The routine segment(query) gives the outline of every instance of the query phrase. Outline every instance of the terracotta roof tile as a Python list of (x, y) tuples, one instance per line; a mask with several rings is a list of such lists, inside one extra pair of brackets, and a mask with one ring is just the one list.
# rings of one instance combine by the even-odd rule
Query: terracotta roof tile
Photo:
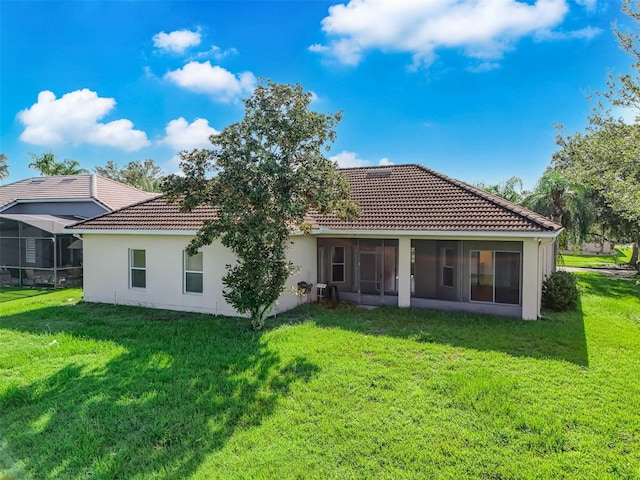
[[(312, 213), (307, 217), (315, 227), (325, 230), (389, 230), (466, 232), (470, 231), (497, 232), (531, 232), (558, 231), (560, 226), (540, 215), (463, 182), (450, 178), (419, 165), (399, 165), (391, 167), (374, 167), (342, 169), (352, 188), (352, 198), (360, 205), (361, 215), (357, 220), (349, 222), (342, 221), (333, 216), (322, 216)], [(72, 228), (83, 230), (197, 230), (205, 220), (215, 217), (215, 211), (212, 207), (201, 206), (189, 213), (180, 212), (177, 204), (168, 204), (164, 198), (156, 198), (115, 212), (81, 222)]]
[(168, 203), (164, 197), (157, 197), (125, 208), (80, 222), (70, 228), (98, 230), (161, 230), (194, 231), (199, 229), (206, 220), (215, 218), (216, 210), (210, 206), (202, 205), (190, 212), (181, 212), (177, 203)]
[(55, 176), (30, 178), (9, 184), (0, 187), (0, 208), (13, 203), (28, 200), (56, 201), (65, 200), (85, 200), (94, 199), (101, 203), (111, 210), (119, 209), (131, 204), (155, 197), (159, 195), (137, 189), (98, 175), (86, 175)]

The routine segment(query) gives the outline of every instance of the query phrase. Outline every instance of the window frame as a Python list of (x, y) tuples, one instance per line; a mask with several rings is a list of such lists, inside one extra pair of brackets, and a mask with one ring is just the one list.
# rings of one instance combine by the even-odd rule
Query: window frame
[[(199, 251), (194, 255), (188, 255), (187, 251), (183, 249), (183, 294), (190, 295), (203, 295), (204, 289), (204, 261), (203, 252)], [(202, 291), (195, 291), (187, 290), (187, 276), (190, 275), (200, 275), (201, 279), (200, 283)], [(191, 270), (187, 269), (187, 257), (192, 257), (200, 255), (201, 259), (201, 270)]]
[[(455, 249), (452, 247), (441, 247), (441, 273), (440, 286), (444, 288), (455, 288)], [(446, 284), (444, 279), (449, 277), (451, 278), (451, 285)], [(448, 272), (448, 277), (445, 275), (445, 271)]]
[[(343, 246), (331, 246), (331, 283), (338, 284), (342, 283), (343, 285), (346, 281), (346, 247), (342, 245)], [(334, 266), (342, 266), (342, 280), (336, 280), (334, 277)], [(335, 258), (334, 254), (337, 249), (342, 249), (342, 262), (334, 262), (334, 258)]]
[[(523, 257), (522, 252), (510, 250), (499, 250), (473, 249), (469, 251), (469, 302), (502, 305), (522, 305), (522, 267)], [(518, 303), (512, 303), (496, 302), (496, 254), (514, 254), (518, 255), (519, 262), (518, 275)], [(492, 281), (491, 285), (492, 297), (492, 301), (482, 300), (474, 300), (472, 297), (472, 290), (473, 286), (472, 277), (471, 261), (472, 255), (477, 252), (478, 254), (481, 252), (491, 252), (491, 275)]]
[[(146, 264), (146, 250), (137, 248), (129, 248), (129, 289), (139, 289), (143, 290), (146, 289), (146, 273), (147, 269)], [(144, 286), (140, 286), (134, 285), (134, 278), (133, 271), (141, 272), (140, 271), (144, 273)], [(134, 252), (144, 252), (144, 267), (136, 266), (134, 264)]]

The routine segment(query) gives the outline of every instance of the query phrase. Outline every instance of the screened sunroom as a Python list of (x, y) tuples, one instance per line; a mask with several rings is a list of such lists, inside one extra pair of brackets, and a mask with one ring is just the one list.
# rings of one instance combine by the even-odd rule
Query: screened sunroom
[(54, 288), (82, 282), (82, 242), (70, 234), (64, 233), (64, 227), (75, 223), (78, 219), (44, 215), (18, 214), (0, 214), (0, 285), (45, 287)]

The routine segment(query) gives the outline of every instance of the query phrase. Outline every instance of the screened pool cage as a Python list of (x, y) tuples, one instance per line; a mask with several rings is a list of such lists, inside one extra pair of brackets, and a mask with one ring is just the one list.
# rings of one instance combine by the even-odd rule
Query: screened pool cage
[[(52, 218), (48, 216), (22, 215), (2, 215), (0, 219), (0, 286), (27, 286), (49, 288), (58, 288), (82, 283), (82, 241), (70, 234), (59, 233), (65, 226), (78, 220), (70, 219)], [(38, 228), (47, 225), (50, 229)]]

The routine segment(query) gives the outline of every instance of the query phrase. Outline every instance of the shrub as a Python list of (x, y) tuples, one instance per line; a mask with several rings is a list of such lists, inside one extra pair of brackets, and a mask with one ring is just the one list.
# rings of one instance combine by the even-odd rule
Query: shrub
[(576, 310), (579, 296), (576, 277), (572, 273), (558, 270), (544, 281), (542, 289), (542, 303), (543, 307), (556, 311), (569, 311)]

